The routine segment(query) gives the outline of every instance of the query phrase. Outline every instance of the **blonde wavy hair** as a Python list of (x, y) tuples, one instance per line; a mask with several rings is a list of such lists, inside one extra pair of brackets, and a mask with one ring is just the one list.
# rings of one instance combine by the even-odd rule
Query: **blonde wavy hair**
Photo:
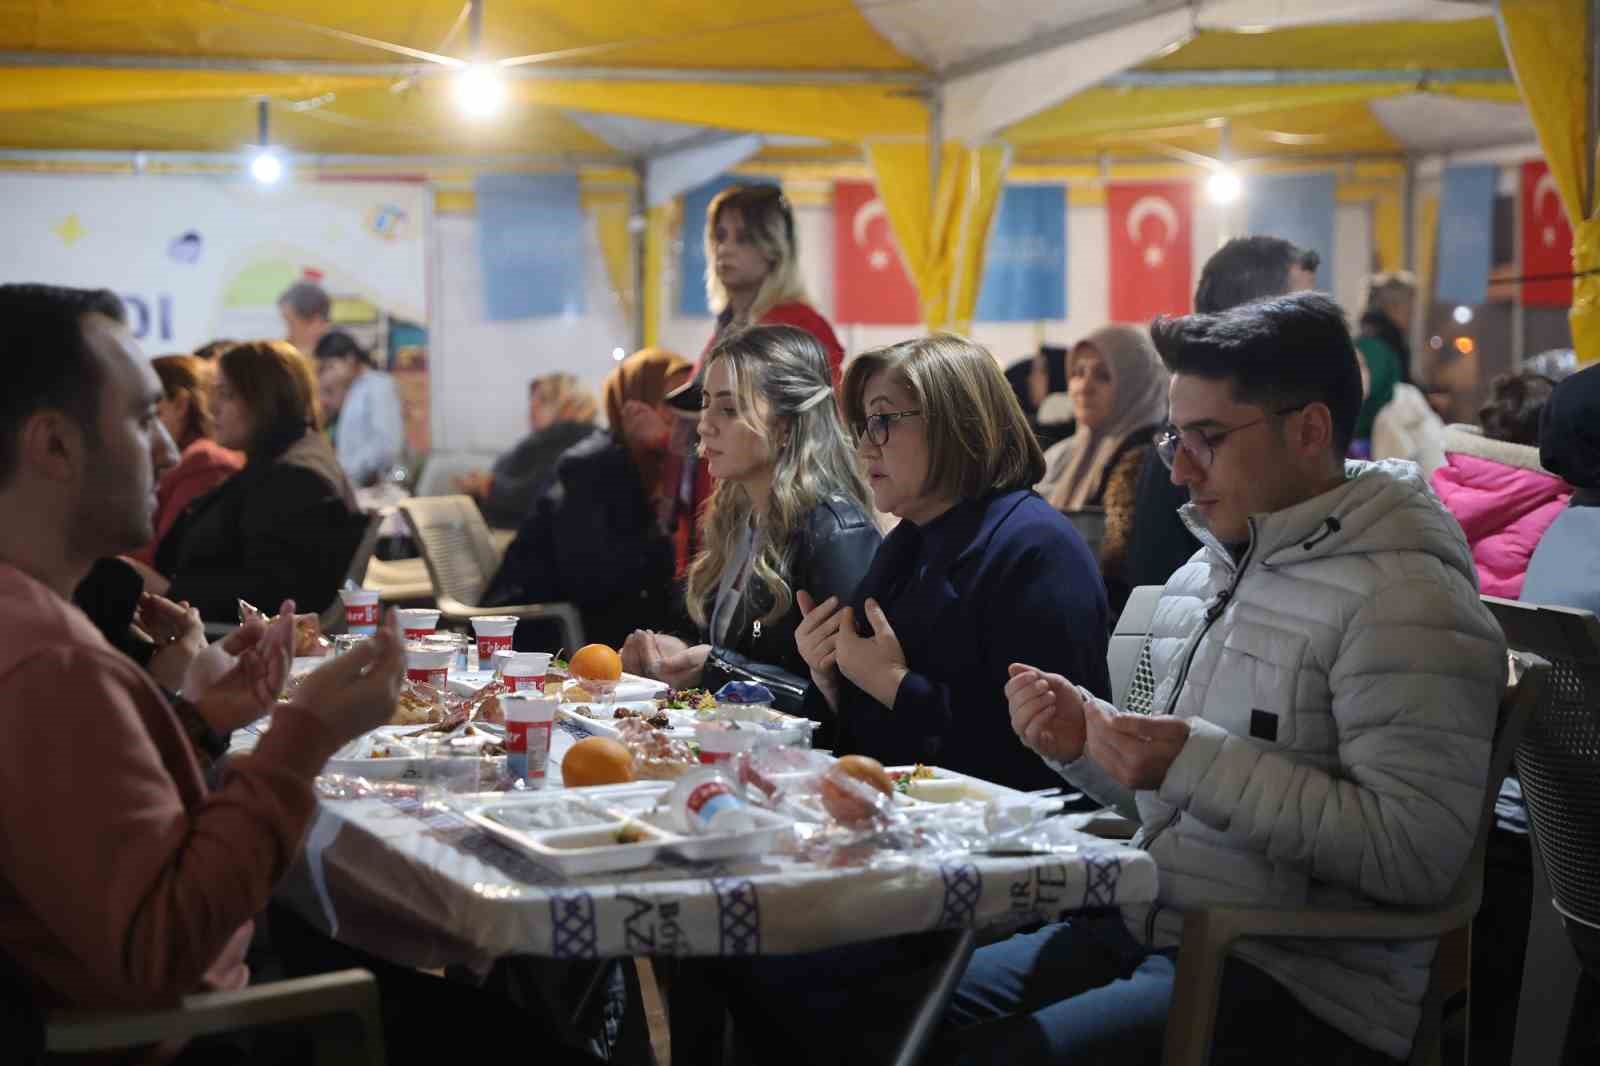
[(551, 373), (534, 379), (530, 385), (556, 410), (556, 420), (586, 423), (594, 422), (598, 413), (598, 405), (594, 396), (572, 373)]
[(715, 229), (718, 218), (727, 210), (738, 211), (745, 233), (767, 260), (769, 271), (749, 311), (746, 322), (755, 323), (772, 307), (788, 302), (809, 302), (800, 273), (792, 209), (777, 185), (734, 185), (720, 192), (708, 206), (704, 239), (706, 251), (706, 287), (708, 306), (719, 316), (729, 304), (729, 296), (717, 275)]
[[(844, 495), (870, 515), (867, 490), (837, 409), (826, 351), (810, 333), (790, 326), (762, 326), (736, 332), (716, 346), (707, 358), (706, 369), (720, 361), (727, 364), (740, 422), (773, 445), (774, 467), (765, 519), (757, 533), (750, 589), (758, 581), (773, 598), (773, 606), (761, 619), (769, 623), (783, 616), (792, 605), (790, 545), (809, 512), (830, 495)], [(754, 503), (744, 486), (727, 480), (718, 484), (700, 521), (702, 550), (689, 568), (687, 606), (692, 619), (702, 627), (708, 624), (708, 604), (749, 525)]]

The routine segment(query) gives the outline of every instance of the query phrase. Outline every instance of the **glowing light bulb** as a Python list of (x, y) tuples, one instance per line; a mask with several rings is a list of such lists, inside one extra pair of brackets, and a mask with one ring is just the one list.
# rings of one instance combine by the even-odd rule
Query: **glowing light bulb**
[(269, 149), (263, 149), (255, 155), (250, 164), (250, 172), (256, 181), (263, 184), (274, 184), (282, 178), (284, 170), (283, 162), (276, 152)]
[(473, 64), (465, 69), (459, 76), (456, 83), (456, 98), (460, 107), (470, 118), (490, 118), (504, 107), (507, 95), (506, 84), (497, 69), (487, 64)]
[(1230, 204), (1238, 200), (1242, 193), (1242, 182), (1236, 173), (1228, 168), (1224, 167), (1216, 170), (1207, 181), (1207, 194), (1212, 203), (1221, 205)]
[(1472, 322), (1474, 317), (1474, 313), (1472, 309), (1465, 305), (1459, 305), (1453, 310), (1452, 317), (1456, 323), (1462, 325), (1466, 325)]

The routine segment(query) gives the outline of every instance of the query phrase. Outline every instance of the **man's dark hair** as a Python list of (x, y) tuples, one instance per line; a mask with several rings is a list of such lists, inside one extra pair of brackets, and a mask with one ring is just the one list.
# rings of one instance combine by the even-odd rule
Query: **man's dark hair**
[(17, 461), (17, 436), (24, 422), (39, 410), (56, 409), (65, 412), (82, 427), (92, 443), (98, 441), (101, 368), (84, 335), (82, 319), (88, 313), (99, 313), (124, 324), (127, 316), (120, 297), (108, 290), (89, 290), (34, 284), (0, 284), (0, 354), (10, 378), (0, 393), (0, 484), (9, 481)]
[(343, 331), (334, 330), (325, 334), (318, 340), (313, 354), (318, 361), (340, 358), (353, 358), (370, 367), (376, 366), (370, 354), (349, 334)]
[(1489, 400), (1479, 411), (1480, 423), (1485, 436), (1495, 440), (1530, 446), (1540, 446), (1541, 416), (1555, 388), (1555, 381), (1546, 375), (1530, 372), (1498, 375), (1491, 383)]
[(325, 290), (315, 282), (301, 281), (290, 286), (278, 299), (278, 305), (287, 305), (302, 319), (321, 317), (326, 320), (331, 320), (331, 302)]
[(1171, 374), (1185, 374), (1210, 380), (1231, 382), (1236, 400), (1274, 410), (1321, 402), (1331, 411), (1335, 447), (1341, 457), (1348, 450), (1364, 395), (1353, 343), (1342, 309), (1327, 295), (1303, 292), (1248, 303), (1221, 313), (1159, 318), (1151, 326), (1152, 339)]
[(1297, 265), (1314, 272), (1320, 260), (1315, 252), (1303, 251), (1289, 241), (1269, 236), (1252, 236), (1232, 239), (1210, 257), (1203, 268), (1194, 299), (1196, 313), (1213, 314), (1256, 300), (1288, 292), (1290, 267)]

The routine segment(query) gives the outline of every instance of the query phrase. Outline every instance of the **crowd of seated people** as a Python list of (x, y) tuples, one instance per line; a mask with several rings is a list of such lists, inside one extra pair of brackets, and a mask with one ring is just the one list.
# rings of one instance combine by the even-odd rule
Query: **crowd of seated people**
[[(1337, 303), (1308, 289), (1316, 257), (1273, 237), (1231, 241), (1205, 265), (1192, 316), (1104, 327), (1009, 374), (982, 345), (941, 333), (866, 351), (850, 360), (799, 284), (792, 210), (774, 186), (734, 186), (711, 204), (705, 237), (717, 329), (698, 362), (646, 348), (614, 367), (597, 406), (567, 374), (530, 384), (530, 433), (486, 473), (463, 480), (493, 524), (516, 530), (485, 603), (574, 602), (590, 638), (620, 647), (624, 668), (682, 689), (761, 680), (781, 708), (819, 722), (818, 746), (894, 764), (931, 763), (1024, 791), (1071, 786), (1133, 820), (1161, 875), (1154, 906), (1079, 914), (980, 950), (947, 1010), (939, 1054), (951, 1062), (1158, 1061), (1184, 908), (1228, 901), (1256, 906), (1431, 905), (1443, 899), (1468, 861), (1505, 671), (1505, 641), (1478, 593), (1600, 603), (1594, 371), (1555, 384), (1531, 374), (1496, 381), (1478, 432), (1452, 426), (1433, 482), (1410, 461), (1347, 459), (1410, 378), (1402, 325), (1379, 285), (1358, 340)], [(8, 585), (0, 695), (13, 718), (49, 694), (61, 734), (98, 724), (96, 741), (35, 759), (14, 743), (0, 773), (14, 794), (58, 795), (88, 749), (116, 806), (67, 802), (44, 821), (0, 815), (0, 945), (41, 1005), (92, 1008), (157, 1006), (199, 989), (241, 985), (252, 922), (298, 849), (313, 806), (309, 783), (335, 748), (388, 717), (404, 667), (396, 626), (317, 672), (290, 703), (274, 706), (288, 663), (292, 612), (332, 604), (366, 524), (354, 488), (382, 477), (404, 448), (393, 383), (350, 336), (330, 327), (326, 297), (296, 285), (280, 304), (296, 343), (252, 341), (146, 362), (113, 295), (33, 286), (0, 286), (0, 346), (22, 371), (0, 415), (0, 491), (19, 518), (0, 532), (0, 581)], [(1432, 943), (1245, 945), (1223, 971), (1218, 1053), (1245, 1062), (1293, 1048), (1299, 1062), (1403, 1060), (1417, 1025)], [(916, 963), (914, 946), (883, 944), (726, 967), (731, 1005), (767, 1061), (815, 1061)], [(1107, 636), (1131, 588), (1163, 585), (1144, 662), (1155, 688), (1138, 706), (1112, 704)], [(385, 1025), (414, 1032), (419, 998), (488, 994), (355, 955), (385, 980)], [(116, 843), (35, 877), (18, 858), (66, 833)], [(88, 908), (44, 898), (60, 878), (131, 885)], [(271, 711), (275, 724), (254, 754), (218, 763), (230, 731)], [(237, 622), (241, 598), (278, 613), (208, 647), (201, 622)], [(831, 986), (797, 1007), (780, 990), (827, 975)], [(1106, 533), (1091, 547), (1071, 519), (1098, 509)], [(342, 408), (331, 441), (320, 396)]]

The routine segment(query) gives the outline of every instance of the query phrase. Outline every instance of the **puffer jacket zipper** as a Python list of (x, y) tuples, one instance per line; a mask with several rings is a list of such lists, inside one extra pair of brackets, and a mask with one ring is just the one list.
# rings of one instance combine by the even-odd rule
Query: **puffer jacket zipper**
[[(1200, 644), (1210, 627), (1224, 611), (1231, 600), (1252, 558), (1257, 539), (1255, 521), (1252, 517), (1249, 521), (1250, 540), (1230, 582), (1218, 595), (1216, 602), (1206, 610), (1202, 627), (1193, 637), (1168, 703), (1163, 713), (1169, 717), (1173, 714)], [(1175, 808), (1170, 817), (1160, 826), (1140, 842), (1140, 847), (1149, 853), (1156, 839), (1178, 821), (1183, 812)], [(1154, 943), (1155, 923), (1162, 906), (1153, 902), (1146, 918), (1145, 927), (1145, 943)]]

